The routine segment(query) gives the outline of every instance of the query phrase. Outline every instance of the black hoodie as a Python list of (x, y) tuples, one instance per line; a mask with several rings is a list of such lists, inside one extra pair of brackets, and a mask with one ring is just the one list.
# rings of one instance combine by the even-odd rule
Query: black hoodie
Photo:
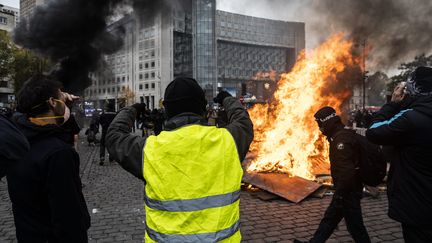
[(1, 140), (0, 147), (0, 179), (6, 175), (7, 168), (16, 161), (22, 158), (26, 154), (29, 149), (29, 145), (26, 138), (24, 136), (16, 127), (15, 124), (10, 121), (7, 117), (0, 114), (0, 136)]
[(79, 156), (69, 143), (71, 135), (62, 128), (55, 125), (38, 126), (28, 121), (25, 116), (20, 116), (17, 121), (19, 127), (30, 143), (30, 151), (20, 160), (9, 167), (7, 178), (9, 192), (12, 204), (18, 242), (72, 242), (76, 243), (87, 242), (87, 231), (90, 225), (90, 218), (82, 192), (82, 186), (79, 174)]
[(393, 147), (393, 153), (389, 156), (391, 161), (391, 165), (388, 177), (388, 186), (389, 216), (394, 219), (405, 224), (418, 227), (432, 228), (432, 115), (432, 96), (425, 96), (414, 99), (411, 99), (402, 105), (394, 103), (385, 104), (382, 108), (374, 117), (372, 126), (368, 129), (366, 134), (368, 139), (372, 142), (382, 145), (388, 145)]

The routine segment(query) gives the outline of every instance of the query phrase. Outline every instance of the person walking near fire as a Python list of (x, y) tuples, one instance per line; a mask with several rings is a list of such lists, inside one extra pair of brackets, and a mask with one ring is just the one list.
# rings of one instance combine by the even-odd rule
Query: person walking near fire
[[(360, 176), (356, 169), (356, 165), (359, 148), (354, 131), (346, 129), (340, 118), (332, 107), (322, 107), (314, 116), (318, 124), (320, 130), (327, 138), (330, 144), (330, 164), (331, 174), (335, 188), (335, 192), (331, 202), (326, 211), (312, 239), (307, 242), (314, 243), (324, 243), (331, 235), (341, 220), (345, 219), (348, 230), (356, 243), (369, 243), (370, 239), (363, 222), (360, 201), (362, 197), (363, 184)], [(295, 243), (300, 243), (303, 241), (294, 240)]]
[(224, 106), (229, 118), (229, 124), (224, 128), (208, 126), (204, 115), (207, 103), (204, 91), (193, 78), (177, 78), (166, 87), (164, 102), (168, 119), (162, 132), (158, 135), (145, 138), (130, 134), (135, 117), (145, 110), (145, 105), (138, 104), (122, 109), (109, 127), (106, 139), (107, 149), (124, 169), (145, 182), (145, 202), (146, 219), (145, 242), (240, 242), (241, 238), (239, 227), (239, 207), (240, 187), (243, 171), (241, 165), (253, 138), (253, 126), (248, 114), (239, 101), (226, 92), (220, 92), (214, 100)]

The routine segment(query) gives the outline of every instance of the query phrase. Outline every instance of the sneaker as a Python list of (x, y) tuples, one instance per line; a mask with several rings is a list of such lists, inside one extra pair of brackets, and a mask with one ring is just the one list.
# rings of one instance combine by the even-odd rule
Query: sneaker
[(101, 158), (99, 164), (101, 166), (105, 165), (104, 164), (104, 158)]

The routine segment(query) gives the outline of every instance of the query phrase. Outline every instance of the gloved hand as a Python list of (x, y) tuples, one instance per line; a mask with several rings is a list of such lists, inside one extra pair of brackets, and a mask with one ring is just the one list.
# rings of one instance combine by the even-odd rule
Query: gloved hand
[(219, 94), (212, 100), (216, 103), (223, 104), (223, 100), (228, 97), (232, 97), (232, 95), (226, 91), (220, 91)]
[(140, 117), (140, 116), (146, 109), (146, 104), (144, 103), (136, 103), (133, 105), (131, 106), (136, 109), (137, 113), (137, 115), (135, 116), (139, 117)]

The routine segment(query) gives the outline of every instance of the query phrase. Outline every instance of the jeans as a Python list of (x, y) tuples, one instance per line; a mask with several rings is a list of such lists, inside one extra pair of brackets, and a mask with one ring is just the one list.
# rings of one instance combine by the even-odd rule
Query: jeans
[(331, 235), (341, 220), (344, 218), (346, 223), (347, 228), (356, 243), (369, 243), (370, 241), (368, 234), (363, 222), (360, 200), (361, 200), (362, 194), (361, 192), (350, 192), (341, 194), (341, 193), (336, 192), (333, 197), (331, 202), (325, 213), (323, 218), (320, 223), (319, 228), (318, 228), (310, 242), (317, 243), (324, 243)]

